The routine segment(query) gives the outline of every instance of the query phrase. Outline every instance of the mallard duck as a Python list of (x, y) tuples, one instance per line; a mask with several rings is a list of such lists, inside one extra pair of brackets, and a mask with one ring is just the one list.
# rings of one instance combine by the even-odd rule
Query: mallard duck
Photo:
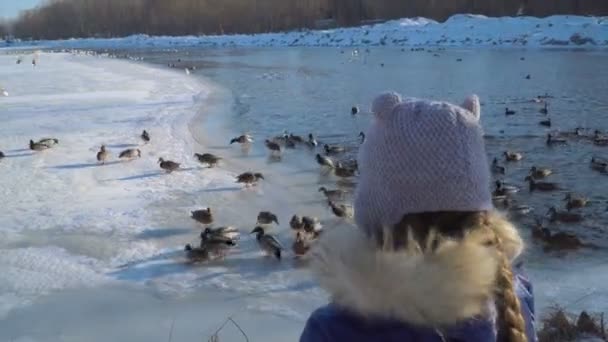
[(298, 144), (304, 143), (304, 139), (300, 136), (299, 135), (295, 135), (292, 133), (290, 133), (288, 138), (295, 143), (300, 143)]
[(534, 211), (533, 207), (532, 207), (528, 205), (520, 204), (522, 205), (518, 205), (510, 206), (508, 208), (508, 212), (512, 215), (519, 217), (525, 216), (529, 214)]
[(334, 155), (342, 153), (345, 151), (345, 148), (341, 146), (330, 146), (326, 144), (325, 143), (324, 148), (326, 155)]
[(318, 218), (314, 217), (304, 216), (302, 218), (302, 223), (304, 231), (308, 233), (312, 233), (315, 238), (320, 234), (323, 228)]
[(505, 196), (519, 192), (519, 188), (513, 185), (509, 185), (503, 184), (505, 183), (500, 180), (496, 180), (495, 183), (495, 189), (492, 196), (496, 197), (501, 196)]
[(496, 174), (500, 174), (504, 175), (506, 170), (504, 166), (500, 166), (498, 163), (498, 159), (496, 158), (494, 158), (492, 162), (491, 169), (492, 173)]
[(4, 153), (1, 151), (0, 152), (0, 159), (2, 159), (6, 157)]
[(523, 155), (520, 153), (510, 151), (506, 151), (502, 154), (505, 156), (505, 160), (509, 162), (513, 162), (522, 160), (523, 159)]
[(536, 182), (533, 177), (529, 176), (525, 177), (525, 181), (528, 181), (529, 185), (529, 191), (553, 191), (561, 189), (557, 183), (547, 182)]
[(343, 166), (343, 164), (339, 162), (335, 165), (334, 172), (337, 177), (348, 178), (355, 176), (356, 172), (355, 168), (350, 168)]
[(317, 153), (315, 157), (317, 162), (320, 166), (331, 168), (333, 169), (335, 167), (333, 162), (331, 159), (331, 158), (323, 156)]
[(132, 159), (141, 157), (141, 151), (138, 149), (128, 149), (123, 151), (119, 154), (119, 158), (122, 159)]
[(607, 172), (608, 170), (608, 161), (604, 161), (599, 159), (595, 157), (592, 157), (590, 165), (592, 169), (602, 172)]
[(535, 239), (541, 240), (545, 240), (551, 236), (551, 231), (550, 233), (549, 229), (545, 228), (543, 224), (543, 218), (536, 217), (535, 220), (535, 224), (532, 228), (532, 238)]
[(193, 263), (201, 262), (209, 260), (209, 253), (207, 249), (203, 247), (195, 247), (193, 248), (190, 244), (186, 244), (184, 249), (186, 253), (186, 256), (189, 261)]
[(236, 182), (245, 184), (247, 186), (255, 185), (260, 179), (264, 179), (264, 176), (260, 173), (245, 172), (237, 176)]
[(272, 222), (275, 222), (279, 226), (279, 222), (277, 216), (271, 212), (267, 211), (260, 211), (257, 217), (257, 223), (260, 224), (266, 224), (264, 225), (272, 224)]
[(296, 236), (292, 245), (292, 249), (296, 257), (301, 257), (307, 254), (307, 253), (310, 249), (310, 243), (306, 237), (306, 235), (299, 231), (296, 234)]
[(359, 113), (359, 109), (358, 106), (353, 106), (351, 109), (351, 114), (354, 115), (358, 114)]
[(97, 160), (97, 161), (102, 163), (102, 165), (106, 163), (104, 162), (110, 157), (110, 153), (106, 150), (105, 144), (100, 147), (100, 149), (96, 156)]
[(560, 221), (558, 222), (569, 223), (577, 223), (583, 221), (583, 217), (581, 214), (569, 212), (558, 211), (555, 207), (551, 207), (548, 212), (547, 215), (548, 216), (550, 221), (553, 222)]
[(173, 161), (168, 160), (164, 160), (162, 157), (158, 159), (158, 162), (160, 166), (160, 168), (164, 170), (168, 173), (170, 173), (180, 168), (180, 163), (177, 163)]
[(206, 209), (202, 209), (191, 211), (191, 218), (204, 225), (208, 225), (213, 223), (214, 222), (214, 218), (212, 212), (210, 208), (204, 208)]
[(230, 144), (236, 143), (243, 144), (249, 144), (253, 142), (253, 138), (249, 135), (248, 134), (244, 134), (242, 135), (231, 139)]
[(548, 119), (540, 121), (539, 123), (541, 126), (550, 127), (551, 127), (551, 120), (549, 117)]
[(541, 179), (547, 177), (552, 174), (552, 170), (547, 168), (542, 168), (534, 166), (532, 166), (529, 174), (532, 178), (537, 179)]
[(234, 227), (230, 226), (225, 226), (221, 227), (213, 228), (207, 227), (200, 235), (202, 243), (210, 241), (236, 242), (240, 238), (240, 234), (239, 230)]
[(314, 148), (318, 146), (318, 143), (314, 137), (312, 133), (311, 132), (308, 136), (308, 141), (306, 143), (307, 146), (311, 148)]
[(326, 187), (319, 187), (318, 191), (323, 193), (327, 199), (334, 200), (343, 199), (346, 193), (346, 191), (339, 189), (328, 190)]
[(546, 102), (544, 102), (544, 107), (539, 110), (539, 112), (542, 114), (546, 114), (544, 115), (548, 114), (548, 103)]
[(38, 142), (35, 143), (33, 140), (30, 140), (29, 144), (29, 148), (32, 150), (37, 151), (42, 151), (50, 148), (48, 145), (42, 144)]
[(561, 138), (557, 138), (550, 133), (548, 134), (547, 135), (546, 144), (549, 146), (561, 144), (567, 144), (567, 140)]
[(296, 214), (294, 214), (291, 219), (290, 222), (290, 228), (294, 230), (298, 230), (303, 229), (303, 225), (302, 218)]
[(581, 197), (574, 197), (571, 193), (567, 193), (564, 199), (564, 200), (568, 202), (566, 204), (566, 208), (569, 212), (572, 209), (581, 208), (585, 207), (589, 201), (587, 198)]
[(48, 147), (52, 147), (58, 144), (59, 144), (59, 140), (55, 138), (43, 138), (38, 141), (38, 144), (42, 144), (48, 146)]
[(505, 109), (505, 115), (512, 115), (516, 114), (516, 111), (508, 108), (507, 106)]
[(363, 144), (365, 142), (366, 138), (366, 137), (365, 133), (361, 131), (358, 136), (360, 139), (360, 144)]
[(210, 153), (198, 154), (200, 153), (194, 153), (194, 155), (200, 163), (208, 165), (208, 167), (212, 168), (216, 166), (222, 158)]
[(146, 143), (148, 143), (150, 141), (150, 137), (147, 131), (145, 130), (143, 130), (143, 131), (140, 137), (141, 137), (142, 140)]
[(258, 226), (253, 229), (252, 234), (256, 234), (256, 239), (261, 249), (269, 255), (273, 255), (275, 257), (280, 260), (281, 258), (281, 252), (283, 248), (281, 244), (275, 236), (268, 234), (266, 234), (263, 227)]
[(279, 144), (273, 141), (266, 139), (265, 141), (265, 145), (273, 154), (275, 153), (279, 153), (281, 152), (281, 148)]
[(328, 204), (330, 207), (334, 215), (340, 218), (345, 218), (349, 217), (349, 215), (348, 210), (346, 206), (342, 204), (336, 204), (330, 200), (328, 200)]

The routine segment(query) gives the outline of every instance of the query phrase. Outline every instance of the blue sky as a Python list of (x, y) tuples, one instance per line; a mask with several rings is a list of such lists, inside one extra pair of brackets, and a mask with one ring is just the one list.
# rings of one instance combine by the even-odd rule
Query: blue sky
[(0, 0), (0, 18), (4, 17), (5, 18), (11, 18), (16, 17), (21, 10), (28, 9), (33, 7), (43, 2), (43, 0)]

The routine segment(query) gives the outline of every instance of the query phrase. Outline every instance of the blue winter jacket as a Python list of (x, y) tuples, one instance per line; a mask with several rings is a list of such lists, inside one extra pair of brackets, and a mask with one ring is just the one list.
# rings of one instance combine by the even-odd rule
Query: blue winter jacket
[[(380, 251), (357, 229), (349, 228), (328, 230), (315, 248), (311, 265), (321, 285), (331, 296), (331, 303), (314, 311), (308, 320), (299, 342), (369, 342), (374, 341), (395, 342), (496, 342), (495, 305), (486, 295), (493, 292), (495, 275), (498, 270), (497, 260), (491, 247), (475, 243), (449, 244), (431, 253), (424, 253), (417, 249), (395, 253)], [(536, 342), (534, 322), (534, 305), (532, 287), (518, 267), (514, 267), (515, 272), (514, 285), (521, 304), (522, 315), (526, 323), (526, 332), (529, 342)], [(502, 241), (506, 256), (513, 259), (520, 254), (523, 245), (515, 228), (504, 220), (496, 219), (495, 229)]]
[[(496, 341), (496, 334), (494, 324), (490, 319), (469, 320), (459, 325), (442, 330), (443, 340), (435, 329), (417, 326), (397, 321), (379, 319), (371, 320), (365, 319), (333, 304), (329, 304), (314, 311), (310, 317), (300, 338), (300, 342), (336, 342), (340, 341), (361, 342), (381, 341), (386, 342), (482, 342)], [(518, 293), (522, 306), (522, 313), (526, 322), (526, 333), (530, 342), (536, 342), (534, 322), (534, 309), (532, 288), (530, 283), (523, 276), (518, 276)]]

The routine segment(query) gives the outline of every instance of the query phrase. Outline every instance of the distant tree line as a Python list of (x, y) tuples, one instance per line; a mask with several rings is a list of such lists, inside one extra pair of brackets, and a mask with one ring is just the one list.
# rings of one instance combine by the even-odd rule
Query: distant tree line
[[(186, 35), (271, 32), (299, 28), (313, 28), (319, 19), (333, 19), (337, 25), (358, 25), (362, 20), (420, 16), (443, 20), (456, 13), (476, 13), (494, 16), (512, 16), (522, 12), (527, 15), (544, 16), (555, 14), (583, 14), (608, 15), (608, 0), (50, 0), (43, 5), (23, 12), (11, 25), (11, 31), (17, 38), (54, 39), (76, 37), (115, 37), (141, 33), (153, 35)], [(0, 21), (0, 36), (5, 26)]]

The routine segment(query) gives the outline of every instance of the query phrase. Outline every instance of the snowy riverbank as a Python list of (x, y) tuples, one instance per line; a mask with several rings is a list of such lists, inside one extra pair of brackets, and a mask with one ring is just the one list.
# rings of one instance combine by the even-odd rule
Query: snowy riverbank
[(192, 46), (213, 47), (326, 46), (346, 47), (369, 46), (437, 46), (462, 47), (482, 46), (487, 47), (608, 47), (608, 18), (604, 17), (567, 16), (561, 15), (544, 18), (528, 17), (506, 17), (494, 18), (478, 15), (456, 15), (441, 23), (430, 19), (422, 18), (406, 18), (369, 26), (325, 30), (301, 31), (248, 35), (161, 37), (142, 35), (111, 39), (77, 39), (54, 41), (20, 42), (15, 46), (27, 46), (32, 45), (49, 48), (84, 48), (97, 49), (144, 48), (148, 47), (161, 48), (172, 48)]

